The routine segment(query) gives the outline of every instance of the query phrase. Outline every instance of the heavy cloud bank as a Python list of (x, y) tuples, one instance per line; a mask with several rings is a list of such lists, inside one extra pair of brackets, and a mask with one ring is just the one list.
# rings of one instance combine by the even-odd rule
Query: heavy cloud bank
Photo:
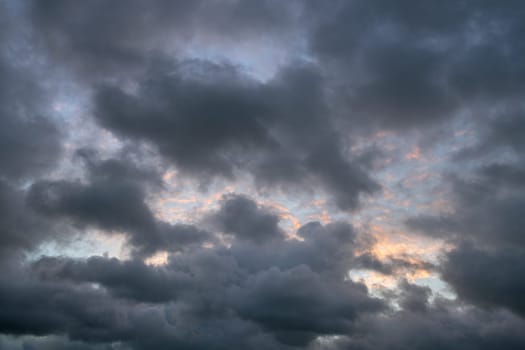
[[(139, 1), (2, 1), (0, 8), (0, 349), (305, 349), (525, 349), (525, 233), (525, 121), (522, 97), (525, 84), (524, 42), (525, 4), (521, 1), (297, 1)], [(469, 140), (437, 156), (439, 181), (433, 190), (446, 198), (446, 206), (419, 208), (396, 220), (412, 239), (432, 238), (447, 245), (435, 260), (415, 260), (404, 253), (383, 258), (375, 248), (379, 240), (358, 220), (377, 207), (390, 185), (381, 171), (399, 171), (404, 155), (397, 147), (380, 145), (377, 135), (390, 134), (401, 140), (417, 140), (418, 149), (444, 149), (452, 138), (468, 132)], [(203, 205), (184, 219), (161, 216), (156, 208), (167, 191), (171, 174), (182, 184), (194, 184), (204, 199), (215, 183), (243, 184)], [(305, 220), (288, 227), (282, 210), (267, 198), (283, 194), (290, 204), (303, 194), (324, 197), (334, 220)], [(100, 242), (122, 239), (126, 254), (113, 256), (83, 251), (76, 255), (49, 250), (49, 243), (64, 247), (76, 240), (82, 241), (95, 232)], [(408, 270), (435, 274), (448, 289), (449, 296), (400, 274)], [(375, 289), (352, 274), (366, 270), (396, 281), (395, 286)]]

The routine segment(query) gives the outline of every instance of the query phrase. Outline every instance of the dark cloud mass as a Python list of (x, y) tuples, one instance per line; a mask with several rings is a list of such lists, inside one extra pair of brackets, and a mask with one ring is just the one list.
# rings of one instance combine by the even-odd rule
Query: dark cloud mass
[(459, 160), (464, 161), (465, 157), (480, 158), (484, 149), (487, 154), (498, 152), (507, 153), (508, 160), (486, 160), (467, 177), (461, 177), (457, 174), (449, 175), (447, 183), (452, 193), (453, 212), (416, 216), (407, 220), (407, 226), (429, 235), (441, 237), (454, 241), (457, 247), (446, 254), (444, 263), (441, 267), (443, 279), (453, 287), (459, 296), (482, 306), (491, 308), (503, 307), (523, 316), (523, 296), (524, 287), (521, 279), (517, 278), (525, 267), (525, 250), (523, 209), (525, 205), (525, 194), (522, 174), (525, 164), (525, 159), (520, 151), (521, 138), (516, 135), (524, 132), (521, 114), (508, 117), (504, 115), (497, 120), (490, 120), (489, 125), (480, 130), (481, 136), (477, 144), (460, 151)]
[(173, 225), (156, 219), (145, 201), (146, 191), (144, 182), (155, 181), (155, 177), (150, 179), (147, 172), (141, 173), (131, 164), (127, 164), (121, 161), (111, 160), (105, 160), (87, 164), (91, 171), (91, 178), (88, 184), (77, 181), (50, 181), (44, 180), (33, 183), (27, 194), (27, 203), (35, 211), (44, 216), (59, 219), (69, 219), (74, 225), (85, 226), (91, 226), (111, 232), (125, 232), (129, 237), (129, 242), (136, 250), (137, 254), (146, 255), (154, 253), (161, 249), (167, 249), (171, 251), (182, 249), (184, 245), (202, 242), (210, 238), (210, 234), (191, 225), (177, 224)]
[(0, 74), (2, 78), (0, 82), (0, 137), (1, 141), (0, 158), (2, 165), (0, 172), (0, 177), (16, 180), (41, 174), (44, 170), (49, 170), (57, 159), (61, 150), (61, 133), (58, 127), (45, 115), (48, 111), (49, 102), (45, 95), (45, 91), (38, 81), (32, 80), (30, 74), (24, 67), (9, 60), (10, 50), (0, 48)]
[(0, 0), (0, 333), (0, 350), (57, 349), (61, 350), (230, 349), (276, 350), (489, 349), (525, 349), (525, 109), (522, 102), (525, 83), (525, 5), (524, 1), (337, 0), (333, 1), (221, 0), (174, 1), (162, 0), (68, 1)]
[(258, 207), (257, 204), (247, 197), (238, 195), (227, 195), (222, 200), (220, 210), (210, 216), (209, 220), (221, 231), (235, 235), (239, 239), (251, 240), (257, 242), (265, 242), (263, 241), (279, 238), (283, 239), (284, 233), (278, 226), (279, 220), (279, 216), (269, 211)]
[(307, 184), (314, 183), (323, 187), (334, 195), (338, 206), (344, 209), (353, 209), (357, 207), (360, 194), (376, 192), (380, 187), (366, 172), (358, 162), (347, 158), (343, 152), (341, 137), (325, 118), (328, 109), (323, 98), (322, 79), (316, 69), (309, 66), (300, 66), (286, 69), (271, 81), (263, 84), (243, 75), (233, 67), (197, 61), (165, 66), (161, 59), (139, 84), (137, 93), (127, 93), (121, 88), (110, 86), (102, 87), (97, 91), (95, 116), (101, 125), (127, 138), (143, 139), (156, 145), (161, 153), (174, 162), (181, 171), (208, 180), (210, 176), (232, 177), (235, 170), (248, 171), (261, 183), (274, 185)]
[[(369, 296), (364, 285), (341, 279), (341, 275), (329, 273), (335, 268), (347, 266), (341, 254), (349, 254), (353, 236), (348, 225), (322, 227), (318, 224), (311, 228), (305, 227), (297, 233), (305, 233), (304, 241), (282, 242), (271, 247), (249, 243), (240, 249), (226, 248), (188, 250), (172, 257), (166, 266), (151, 267), (138, 260), (123, 261), (101, 257), (92, 257), (86, 260), (44, 257), (32, 264), (25, 273), (28, 280), (3, 285), (0, 323), (5, 331), (12, 334), (59, 334), (65, 331), (74, 339), (87, 342), (114, 341), (132, 342), (136, 348), (148, 348), (151, 336), (143, 338), (143, 322), (155, 322), (159, 328), (155, 332), (159, 346), (175, 346), (195, 341), (195, 346), (213, 346), (213, 335), (223, 333), (231, 344), (242, 344), (246, 341), (265, 341), (271, 346), (303, 346), (320, 334), (335, 334), (350, 331), (360, 315), (381, 311), (386, 307), (381, 300)], [(273, 259), (260, 259), (258, 266), (245, 267), (246, 253), (277, 257)], [(332, 262), (318, 261), (331, 252)], [(50, 317), (53, 322), (44, 322), (45, 317)], [(17, 313), (18, 308), (25, 308), (24, 312)], [(26, 317), (33, 320), (27, 323), (23, 321)]]

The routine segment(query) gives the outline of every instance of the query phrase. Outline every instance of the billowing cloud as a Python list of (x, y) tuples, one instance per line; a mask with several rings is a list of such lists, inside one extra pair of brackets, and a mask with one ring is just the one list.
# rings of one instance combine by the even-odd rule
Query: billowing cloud
[(233, 234), (239, 239), (252, 240), (256, 242), (262, 242), (273, 239), (283, 238), (284, 233), (278, 225), (280, 219), (278, 215), (267, 210), (258, 207), (257, 204), (248, 197), (233, 194), (223, 197), (220, 209), (209, 217), (210, 222), (223, 232)]
[(114, 160), (105, 160), (100, 163), (88, 164), (91, 168), (91, 178), (88, 184), (77, 181), (53, 181), (43, 180), (36, 182), (31, 186), (27, 198), (27, 203), (37, 212), (44, 216), (53, 218), (70, 220), (73, 224), (82, 227), (92, 226), (110, 232), (126, 233), (129, 237), (129, 243), (136, 249), (136, 253), (143, 255), (150, 255), (162, 249), (173, 250), (181, 249), (188, 244), (201, 243), (210, 238), (210, 234), (191, 225), (167, 223), (156, 219), (146, 202), (146, 194), (145, 183), (157, 180), (149, 178), (147, 173), (141, 172), (132, 165)]
[(109, 350), (176, 349), (365, 350), (398, 349), (525, 349), (524, 259), (525, 158), (524, 77), (524, 5), (522, 1), (313, 1), (306, 0), (88, 1), (0, 1), (0, 266), (0, 348), (10, 350), (47, 349)]
[(49, 102), (44, 89), (39, 82), (31, 79), (31, 74), (22, 65), (13, 63), (9, 57), (11, 54), (8, 49), (0, 48), (0, 74), (2, 78), (0, 85), (0, 136), (2, 143), (0, 150), (0, 161), (2, 165), (0, 172), (0, 176), (14, 180), (18, 180), (22, 178), (36, 176), (51, 168), (58, 159), (61, 149), (61, 132), (56, 124), (45, 114), (49, 112)]
[[(247, 341), (259, 342), (258, 338), (282, 346), (304, 346), (321, 334), (342, 334), (350, 331), (357, 320), (363, 315), (383, 311), (386, 306), (381, 300), (369, 296), (365, 285), (343, 279), (342, 275), (335, 273), (349, 267), (342, 257), (351, 255), (354, 235), (349, 225), (324, 226), (311, 224), (298, 231), (304, 240), (287, 241), (283, 239), (271, 247), (250, 243), (246, 245), (240, 237), (241, 248), (218, 246), (214, 248), (196, 248), (172, 255), (165, 266), (149, 266), (140, 260), (122, 261), (105, 257), (92, 257), (86, 260), (61, 257), (44, 257), (34, 262), (24, 272), (26, 279), (8, 284), (9, 274), (2, 280), (1, 289), (3, 304), (0, 321), (5, 331), (12, 334), (61, 334), (66, 332), (72, 339), (85, 342), (110, 342), (121, 341), (142, 349), (155, 344), (159, 346), (173, 346), (192, 343), (195, 336), (204, 333), (196, 343), (212, 341), (212, 335), (219, 331), (227, 344), (238, 344), (237, 337), (241, 335)], [(143, 328), (149, 322), (155, 324), (157, 339), (152, 343), (142, 337), (143, 332), (150, 332), (153, 328)], [(249, 267), (246, 254), (261, 257), (260, 262)], [(331, 256), (333, 261), (322, 261)], [(46, 317), (53, 320), (46, 323)]]
[(177, 64), (159, 62), (139, 85), (136, 93), (127, 93), (121, 87), (109, 86), (99, 88), (96, 98), (95, 117), (101, 125), (126, 138), (135, 138), (153, 143), (164, 156), (173, 162), (182, 172), (208, 180), (212, 176), (232, 177), (236, 171), (246, 171), (252, 174), (258, 182), (275, 186), (309, 185), (313, 183), (321, 186), (334, 195), (338, 206), (343, 209), (356, 209), (361, 194), (369, 194), (378, 190), (379, 186), (368, 174), (365, 168), (358, 159), (348, 159), (343, 150), (343, 140), (326, 115), (328, 108), (323, 96), (322, 78), (314, 67), (300, 65), (284, 70), (273, 80), (264, 84), (244, 76), (233, 67), (196, 61)]

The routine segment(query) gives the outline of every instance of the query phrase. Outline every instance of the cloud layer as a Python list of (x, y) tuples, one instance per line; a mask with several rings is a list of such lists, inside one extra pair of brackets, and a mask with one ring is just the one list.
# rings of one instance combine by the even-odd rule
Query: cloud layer
[(525, 348), (525, 305), (525, 244), (523, 210), (525, 206), (525, 119), (523, 115), (525, 6), (519, 1), (307, 1), (242, 0), (194, 1), (61, 1), (0, 1), (0, 328), (0, 349), (219, 349), (332, 350)]

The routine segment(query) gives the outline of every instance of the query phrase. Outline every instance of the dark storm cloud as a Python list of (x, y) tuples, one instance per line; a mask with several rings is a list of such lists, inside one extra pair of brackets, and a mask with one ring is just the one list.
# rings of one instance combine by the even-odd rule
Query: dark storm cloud
[(0, 177), (12, 180), (35, 176), (52, 167), (57, 160), (61, 149), (61, 133), (54, 123), (43, 115), (48, 112), (49, 102), (41, 85), (31, 77), (32, 72), (15, 63), (16, 57), (10, 57), (9, 49), (0, 46), (0, 100), (0, 138), (1, 142), (0, 153)]
[(291, 240), (281, 241), (275, 240), (262, 245), (247, 241), (235, 241), (231, 248), (232, 253), (243, 267), (250, 271), (258, 271), (276, 266), (284, 270), (300, 265), (306, 265), (312, 270), (318, 273), (332, 276), (337, 279), (344, 279), (354, 256), (355, 251), (358, 246), (356, 242), (356, 234), (352, 226), (344, 222), (332, 223), (324, 226), (317, 222), (311, 222), (301, 227), (297, 233), (305, 241)]
[(430, 288), (416, 285), (409, 283), (405, 279), (400, 283), (401, 295), (399, 305), (403, 310), (413, 312), (424, 312), (428, 310), (429, 304), (429, 298), (432, 293)]
[[(269, 143), (266, 129), (260, 124), (266, 108), (264, 101), (258, 100), (256, 96), (261, 92), (255, 82), (242, 80), (233, 67), (224, 67), (196, 62), (188, 64), (189, 72), (181, 71), (183, 67), (153, 68), (157, 70), (141, 84), (139, 92), (135, 95), (127, 94), (119, 87), (114, 86), (102, 88), (98, 91), (96, 116), (102, 125), (115, 132), (126, 136), (146, 139), (158, 145), (161, 152), (173, 159), (180, 168), (188, 171), (232, 175), (232, 163), (237, 161), (232, 155), (230, 159), (226, 152), (229, 148), (248, 149)], [(200, 79), (188, 80), (181, 74), (193, 74), (192, 69), (196, 69)], [(218, 81), (214, 81), (214, 75)]]
[(370, 194), (381, 188), (370, 177), (360, 163), (352, 160), (339, 134), (330, 122), (322, 93), (323, 83), (319, 73), (311, 67), (287, 69), (269, 84), (262, 84), (247, 78), (230, 66), (201, 62), (174, 64), (164, 57), (172, 57), (179, 45), (196, 36), (215, 37), (217, 41), (255, 39), (268, 35), (275, 41), (297, 31), (291, 27), (299, 21), (302, 6), (298, 3), (283, 4), (271, 1), (178, 2), (158, 1), (147, 6), (141, 2), (116, 2), (110, 5), (97, 1), (75, 7), (63, 1), (54, 1), (44, 6), (38, 2), (31, 2), (28, 10), (36, 29), (35, 36), (44, 49), (48, 49), (51, 58), (82, 72), (84, 82), (89, 84), (98, 76), (106, 81), (138, 80), (139, 92), (131, 95), (119, 85), (97, 88), (95, 115), (102, 126), (127, 139), (146, 140), (153, 144), (182, 171), (206, 182), (213, 176), (232, 176), (235, 170), (249, 171), (261, 185), (290, 188), (292, 184), (323, 188), (334, 195), (337, 205), (344, 210), (357, 208), (361, 194)]
[(525, 68), (521, 59), (524, 47), (519, 39), (523, 34), (523, 4), (518, 1), (497, 4), (481, 1), (443, 1), (438, 4), (432, 1), (405, 1), (393, 3), (386, 1), (342, 1), (321, 10), (324, 14), (313, 28), (311, 46), (320, 61), (337, 80), (344, 109), (341, 114), (353, 127), (365, 128), (370, 125), (397, 130), (431, 125), (446, 120), (456, 113), (479, 103), (488, 105), (511, 100), (522, 94)]
[(82, 79), (126, 77), (127, 74), (140, 72), (152, 52), (163, 52), (171, 54), (187, 45), (192, 40), (200, 36), (208, 40), (243, 40), (260, 36), (266, 32), (286, 33), (283, 28), (289, 28), (293, 18), (293, 4), (282, 4), (273, 0), (255, 1), (178, 1), (155, 0), (149, 3), (141, 1), (115, 1), (109, 4), (104, 1), (92, 1), (80, 4), (74, 4), (61, 0), (53, 0), (43, 4), (39, 1), (29, 1), (28, 13), (34, 27), (36, 40), (56, 62), (60, 62), (81, 73)]
[(113, 158), (101, 160), (98, 152), (92, 149), (83, 148), (76, 151), (73, 159), (81, 161), (88, 176), (93, 180), (102, 181), (106, 180), (110, 181), (118, 179), (135, 184), (139, 187), (144, 187), (154, 190), (158, 190), (163, 187), (163, 183), (161, 173), (162, 169), (154, 164), (140, 163), (140, 161), (148, 157), (138, 151), (125, 149)]
[[(477, 142), (473, 145), (460, 150), (455, 156), (456, 160), (461, 161), (471, 159), (478, 159), (488, 155), (495, 155), (509, 152), (521, 159), (521, 165), (525, 164), (525, 160), (523, 160), (523, 156), (525, 149), (525, 142), (523, 136), (525, 133), (525, 112), (522, 106), (509, 106), (493, 113), (489, 121), (485, 124), (480, 125), (476, 130), (478, 138)], [(503, 164), (499, 171), (512, 171), (511, 168), (517, 166), (512, 163), (510, 167)], [(496, 171), (497, 164), (489, 164), (488, 168), (492, 167), (494, 169), (488, 171)], [(498, 176), (493, 176), (496, 181)], [(507, 170), (502, 170), (504, 166)]]
[[(459, 246), (446, 255), (442, 271), (443, 277), (462, 298), (479, 305), (506, 308), (519, 314), (524, 314), (518, 300), (522, 287), (515, 277), (522, 265), (525, 248), (523, 237), (524, 222), (522, 212), (525, 206), (522, 175), (525, 162), (522, 154), (524, 135), (522, 108), (519, 101), (522, 95), (525, 67), (522, 59), (524, 47), (520, 39), (523, 35), (524, 6), (522, 2), (495, 3), (487, 1), (402, 2), (374, 1), (342, 1), (333, 6), (314, 6), (323, 13), (314, 27), (311, 46), (323, 66), (334, 78), (343, 110), (341, 116), (356, 128), (378, 127), (399, 130), (414, 129), (422, 133), (464, 111), (471, 112), (472, 131), (479, 139), (478, 143), (459, 152), (458, 158), (462, 162), (476, 161), (474, 173), (461, 172), (452, 176), (445, 176), (445, 185), (451, 194), (452, 212), (422, 215), (408, 220), (408, 227), (437, 237), (450, 239)], [(384, 266), (364, 255), (356, 262), (379, 271), (389, 272)], [(496, 280), (485, 293), (481, 285)], [(469, 250), (461, 242), (467, 240), (475, 246)], [(487, 266), (486, 274), (480, 265)]]
[[(404, 2), (393, 6), (387, 2), (350, 1), (338, 3), (340, 8), (322, 21), (313, 36), (312, 45), (313, 49), (332, 71), (342, 88), (340, 93), (345, 111), (341, 112), (344, 118), (357, 127), (361, 128), (369, 126), (399, 130), (428, 123), (446, 118), (455, 105), (454, 99), (447, 90), (442, 78), (442, 72), (447, 61), (444, 50), (434, 45), (427, 45), (426, 42), (434, 38), (431, 21), (419, 21), (420, 15), (445, 21), (442, 11), (453, 12), (456, 3), (446, 7), (428, 3), (415, 5), (411, 2)], [(448, 27), (435, 22), (436, 28)]]
[[(41, 350), (110, 350), (114, 349), (114, 346), (109, 344), (96, 345), (77, 341), (72, 341), (62, 336), (33, 337), (29, 336), (25, 337), (15, 336), (0, 336), (0, 348), (7, 350), (32, 350), (36, 349)], [(130, 348), (122, 347), (119, 349), (128, 349)]]
[(15, 39), (19, 36), (16, 20), (11, 17), (13, 11), (6, 3), (0, 3), (0, 155), (0, 256), (1, 264), (5, 263), (4, 259), (17, 255), (23, 250), (27, 251), (34, 248), (51, 233), (52, 223), (40, 219), (27, 206), (24, 200), (26, 191), (20, 186), (52, 169), (56, 165), (61, 152), (62, 133), (49, 117), (50, 96), (41, 80), (42, 75), (28, 63), (26, 58), (17, 56), (25, 52), (21, 47), (25, 45), (17, 43)]
[(86, 260), (78, 260), (62, 257), (43, 257), (34, 264), (33, 270), (42, 280), (61, 280), (84, 283), (98, 283), (106, 288), (117, 297), (146, 302), (165, 302), (176, 299), (178, 295), (190, 287), (191, 277), (187, 272), (168, 269), (150, 267), (140, 260), (122, 261), (115, 258), (91, 257)]
[(390, 349), (399, 350), (408, 348), (421, 350), (444, 349), (462, 350), (473, 349), (491, 349), (503, 346), (507, 349), (521, 349), (525, 344), (525, 338), (521, 330), (524, 325), (524, 321), (506, 313), (489, 313), (467, 307), (462, 311), (458, 311), (458, 304), (438, 300), (427, 307), (427, 311), (417, 310), (418, 311), (402, 310), (394, 313), (388, 317), (371, 317), (361, 324), (358, 331), (363, 336), (343, 338), (333, 341), (335, 342), (325, 349), (339, 349), (374, 350)]
[[(7, 262), (11, 258), (18, 255), (23, 251), (27, 252), (35, 248), (46, 239), (50, 237), (60, 238), (67, 234), (58, 224), (45, 219), (39, 216), (29, 207), (25, 201), (26, 192), (15, 187), (4, 181), (0, 180), (0, 265)], [(59, 232), (54, 231), (59, 229)]]
[[(318, 334), (338, 334), (342, 336), (320, 348), (335, 349), (404, 349), (407, 345), (415, 349), (449, 348), (454, 349), (490, 348), (502, 344), (511, 349), (522, 347), (525, 343), (522, 331), (524, 321), (502, 312), (488, 312), (439, 299), (429, 302), (430, 290), (404, 281), (400, 286), (400, 310), (375, 315), (377, 311), (385, 309), (378, 300), (367, 297), (364, 286), (348, 281), (343, 282), (315, 272), (303, 264), (284, 270), (274, 267), (246, 275), (231, 255), (202, 250), (191, 254), (184, 253), (175, 257), (166, 267), (149, 267), (137, 262), (128, 263), (100, 257), (92, 258), (86, 261), (63, 258), (46, 258), (37, 262), (33, 267), (39, 278), (23, 286), (19, 283), (9, 285), (11, 289), (1, 288), (3, 298), (8, 304), (0, 310), (0, 324), (15, 334), (29, 334), (65, 332), (75, 341), (94, 342), (119, 342), (134, 349), (145, 349), (149, 346), (183, 346), (191, 348), (226, 348), (242, 344), (257, 349), (319, 349), (311, 340)], [(159, 280), (169, 290), (176, 291), (176, 295), (164, 294), (171, 303), (146, 305), (112, 298), (105, 291), (106, 287), (111, 294), (129, 299), (141, 295), (149, 295)], [(63, 282), (74, 276), (76, 283), (83, 281), (100, 283), (98, 287)], [(52, 317), (50, 322), (40, 325), (40, 312)], [(169, 274), (190, 277), (185, 281), (164, 278)], [(53, 309), (47, 309), (45, 300), (53, 300)], [(11, 314), (23, 306), (24, 310), (15, 317)], [(161, 299), (139, 299), (159, 303)], [(26, 317), (30, 317), (32, 322), (20, 322)], [(193, 284), (191, 288), (185, 289), (189, 280)], [(82, 297), (83, 303), (76, 303), (77, 297)], [(214, 343), (218, 339), (222, 340), (219, 347)], [(150, 284), (151, 290), (143, 294)], [(127, 290), (123, 295), (117, 292)]]
[[(146, 291), (164, 283), (168, 286), (172, 284), (181, 291), (191, 292), (196, 287), (188, 288), (191, 283), (224, 283), (232, 278), (244, 278), (244, 273), (255, 274), (276, 268), (280, 271), (286, 271), (298, 266), (307, 266), (312, 272), (327, 279), (343, 279), (352, 262), (356, 246), (355, 233), (350, 225), (343, 223), (332, 224), (324, 226), (318, 223), (308, 223), (297, 232), (304, 240), (286, 240), (282, 237), (263, 244), (243, 237), (235, 236), (229, 249), (219, 245), (213, 248), (199, 249), (195, 247), (183, 254), (181, 253), (172, 256), (167, 266), (157, 268), (149, 267), (140, 261), (120, 262), (116, 259), (97, 258), (93, 257), (84, 262), (58, 258), (45, 258), (35, 265), (35, 271), (43, 278), (55, 278), (100, 283), (120, 294), (120, 287), (128, 286), (129, 290), (137, 289), (137, 292), (126, 292), (129, 296), (133, 295), (139, 300), (151, 300)], [(167, 287), (165, 295), (163, 291), (157, 291), (166, 298), (171, 295)], [(238, 274), (233, 272), (238, 269), (245, 272)], [(212, 288), (208, 284), (206, 289)]]
[[(431, 235), (449, 239), (458, 246), (447, 254), (440, 269), (442, 278), (452, 286), (460, 298), (484, 307), (493, 308), (502, 307), (523, 316), (525, 307), (521, 301), (524, 287), (519, 277), (525, 266), (525, 237), (523, 229), (525, 223), (523, 212), (525, 205), (525, 192), (523, 176), (525, 167), (525, 159), (522, 154), (523, 117), (520, 113), (503, 115), (480, 128), (478, 143), (459, 152), (459, 160), (464, 162), (470, 158), (482, 163), (472, 173), (464, 175), (454, 174), (444, 178), (445, 184), (449, 189), (454, 210), (450, 213), (427, 214), (411, 218), (406, 222), (410, 228)], [(495, 154), (506, 154), (498, 160), (493, 159)]]
[(0, 289), (1, 298), (0, 327), (4, 333), (13, 334), (28, 334), (41, 335), (66, 332), (73, 338), (81, 334), (87, 339), (106, 339), (111, 331), (110, 326), (116, 322), (118, 306), (112, 306), (110, 300), (105, 298), (104, 294), (93, 290), (82, 290), (78, 288), (42, 283), (35, 281), (8, 281), (3, 280)]
[[(523, 232), (525, 199), (524, 119), (520, 102), (525, 82), (523, 1), (314, 1), (166, 1), (94, 1), (74, 3), (63, 0), (8, 2), (0, 2), (0, 247), (2, 274), (0, 278), (0, 349), (276, 349), (520, 349), (525, 348), (523, 286), (525, 243)], [(159, 220), (147, 203), (163, 190), (162, 172), (173, 164), (176, 173), (204, 184), (215, 178), (233, 180), (248, 173), (259, 188), (289, 191), (325, 191), (343, 211), (358, 209), (362, 196), (376, 193), (382, 186), (370, 175), (377, 152), (352, 148), (357, 138), (373, 143), (372, 134), (386, 128), (403, 137), (408, 130), (423, 135), (447, 126), (455, 117), (467, 119), (478, 142), (460, 152), (457, 158), (470, 166), (443, 177), (453, 211), (423, 214), (407, 221), (408, 227), (453, 243), (437, 266), (399, 256), (379, 262), (354, 226), (344, 222), (304, 224), (296, 233), (300, 239), (289, 239), (280, 227), (278, 214), (247, 196), (232, 194), (221, 199), (216, 210), (191, 220), (209, 228)], [(73, 130), (66, 144), (59, 125), (49, 119), (50, 104), (61, 79), (80, 89), (81, 111), (62, 110), (61, 118), (78, 112), (80, 119), (90, 118), (131, 147), (150, 145), (165, 164), (152, 166), (146, 154), (115, 154), (106, 160), (90, 149), (77, 152), (85, 167), (80, 180), (65, 172), (45, 173), (57, 168), (62, 148), (71, 150), (80, 130)], [(36, 257), (36, 247), (94, 227), (108, 234), (123, 232), (132, 250), (131, 259), (108, 258)], [(350, 270), (369, 269), (393, 276), (404, 270), (436, 269), (458, 296), (457, 300), (444, 300), (430, 289), (401, 280), (396, 289), (374, 298), (363, 284), (350, 280)], [(231, 48), (245, 52), (249, 64), (276, 47), (290, 57), (280, 64), (274, 76), (255, 79), (229, 58)], [(223, 63), (207, 61), (214, 53), (198, 52), (200, 59), (188, 58), (196, 41), (201, 47), (216, 46), (227, 57)], [(169, 252), (167, 264), (150, 266), (143, 259), (160, 250)]]
[(525, 291), (525, 283), (521, 277), (525, 271), (525, 260), (523, 256), (523, 249), (481, 250), (465, 244), (448, 254), (446, 262), (442, 268), (444, 280), (451, 284), (460, 297), (488, 307), (505, 307), (525, 316), (525, 303), (522, 296)]
[(52, 218), (61, 218), (70, 219), (74, 225), (95, 227), (111, 232), (124, 232), (129, 235), (129, 243), (136, 248), (139, 254), (151, 254), (161, 249), (181, 249), (186, 245), (201, 243), (210, 238), (210, 234), (191, 225), (177, 224), (170, 224), (156, 219), (146, 203), (146, 190), (144, 183), (151, 181), (156, 183), (160, 181), (150, 173), (142, 171), (132, 164), (112, 159), (93, 163), (94, 159), (88, 159), (87, 163), (90, 170), (90, 181), (86, 183), (66, 180), (52, 181), (43, 180), (36, 182), (31, 186), (27, 199), (30, 206), (42, 215)]
[(520, 349), (525, 343), (525, 338), (521, 330), (525, 323), (524, 320), (506, 312), (500, 312), (484, 311), (457, 301), (453, 301), (436, 296), (432, 301), (430, 288), (417, 285), (401, 280), (396, 298), (399, 309), (390, 311), (387, 316), (383, 314), (372, 314), (367, 317), (363, 317), (355, 326), (353, 335), (343, 336), (328, 343), (311, 349), (328, 349), (332, 350), (347, 349), (367, 350), (396, 349), (451, 349), (463, 350), (470, 349), (490, 349), (501, 346), (511, 349)]
[(278, 226), (279, 218), (277, 214), (263, 208), (258, 207), (256, 202), (245, 196), (232, 194), (223, 196), (220, 209), (211, 215), (208, 219), (219, 231), (235, 235), (236, 238), (241, 239), (252, 240), (256, 242), (262, 242), (273, 239), (279, 238), (283, 239), (284, 233)]
[(459, 297), (484, 307), (504, 307), (523, 316), (524, 312), (523, 298), (524, 286), (520, 277), (525, 267), (525, 251), (523, 209), (525, 205), (523, 187), (516, 185), (515, 170), (509, 171), (508, 166), (492, 165), (478, 171), (487, 177), (483, 180), (471, 184), (457, 180), (454, 187), (457, 196), (454, 213), (437, 216), (430, 215), (413, 218), (408, 221), (409, 227), (434, 236), (452, 238), (459, 245), (447, 254), (440, 269), (443, 279), (453, 287)]
[(525, 223), (522, 214), (522, 209), (525, 202), (522, 195), (515, 195), (500, 199), (483, 198), (483, 203), (479, 204), (471, 204), (472, 207), (467, 209), (459, 209), (454, 215), (434, 216), (424, 216), (415, 218), (408, 221), (410, 227), (422, 231), (426, 232), (438, 237), (448, 237), (456, 239), (472, 239), (479, 240), (484, 243), (493, 244), (501, 247), (515, 245), (523, 247), (525, 242), (522, 232), (522, 225)]
[[(362, 313), (381, 310), (383, 306), (379, 300), (370, 299), (366, 292), (366, 287), (354, 283), (350, 281), (344, 282), (327, 281), (305, 266), (299, 266), (286, 271), (281, 271), (275, 268), (257, 274), (248, 278), (240, 288), (234, 288), (233, 295), (241, 316), (261, 324), (264, 328), (275, 332), (278, 339), (286, 344), (305, 345), (320, 334), (340, 334), (351, 329), (352, 322)], [(289, 292), (283, 294), (284, 289)]]
[(343, 152), (343, 141), (326, 116), (328, 109), (323, 98), (322, 79), (314, 67), (301, 65), (284, 70), (269, 83), (261, 83), (249, 78), (231, 66), (212, 64), (200, 61), (175, 64), (156, 65), (140, 84), (137, 93), (126, 93), (121, 87), (111, 86), (98, 89), (95, 116), (101, 125), (124, 137), (148, 141), (157, 146), (159, 151), (170, 160), (183, 172), (205, 179), (211, 176), (221, 176), (232, 177), (236, 170), (247, 171), (253, 174), (257, 181), (266, 185), (285, 186), (318, 184), (334, 195), (337, 205), (342, 209), (356, 209), (361, 194), (369, 194), (379, 189), (379, 185), (370, 178), (359, 161), (353, 161)]
[(85, 288), (81, 290), (70, 285), (44, 283), (35, 281), (27, 284), (14, 283), (0, 289), (2, 296), (2, 311), (0, 311), (0, 324), (2, 331), (13, 335), (26, 334), (67, 334), (68, 341), (87, 344), (89, 349), (105, 345), (111, 348), (138, 349), (163, 348), (208, 349), (226, 349), (236, 344), (262, 349), (269, 348), (278, 348), (275, 341), (265, 338), (264, 334), (259, 333), (257, 328), (240, 320), (230, 319), (226, 316), (195, 320), (193, 315), (182, 307), (168, 304), (162, 307), (137, 303), (132, 304), (110, 298), (105, 292), (92, 288)]
[[(306, 346), (319, 335), (344, 334), (351, 331), (356, 322), (365, 315), (383, 311), (387, 307), (381, 300), (370, 297), (365, 286), (348, 280), (343, 282), (342, 275), (332, 273), (335, 265), (340, 272), (351, 267), (341, 254), (352, 255), (354, 234), (349, 224), (323, 225), (312, 223), (298, 230), (305, 241), (273, 241), (274, 246), (246, 243), (241, 239), (245, 253), (279, 257), (275, 259), (262, 259), (258, 265), (247, 266), (246, 257), (236, 249), (219, 246), (208, 248), (196, 247), (171, 256), (167, 266), (149, 266), (138, 260), (124, 261), (102, 257), (82, 259), (44, 257), (27, 266), (8, 271), (0, 281), (1, 307), (0, 316), (0, 330), (10, 334), (67, 334), (71, 340), (96, 343), (122, 342), (134, 349), (145, 349), (152, 346), (162, 347), (181, 346), (188, 348), (227, 348), (244, 345), (257, 349), (294, 349)], [(15, 282), (10, 278), (23, 273), (24, 278)], [(221, 346), (215, 346), (217, 339), (221, 339)]]
[(407, 222), (409, 227), (435, 236), (456, 239), (473, 239), (482, 244), (489, 244), (501, 247), (515, 246), (525, 248), (525, 242), (522, 228), (525, 223), (522, 213), (522, 209), (525, 204), (523, 182), (521, 178), (517, 177), (523, 170), (522, 160), (515, 162), (490, 162), (479, 168), (469, 177), (464, 178), (454, 175), (444, 178), (452, 194), (453, 213), (423, 215), (411, 218)]

